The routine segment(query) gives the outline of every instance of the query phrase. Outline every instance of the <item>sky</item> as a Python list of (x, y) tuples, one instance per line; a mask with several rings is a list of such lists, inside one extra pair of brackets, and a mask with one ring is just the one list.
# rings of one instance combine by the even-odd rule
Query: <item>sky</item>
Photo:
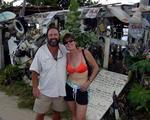
[(139, 2), (141, 0), (92, 0), (94, 1), (98, 1), (100, 3), (105, 4), (116, 3), (120, 2), (121, 3), (126, 3), (131, 4)]
[[(104, 4), (117, 3), (119, 2), (127, 4), (131, 4), (141, 1), (139, 0), (91, 0), (94, 1), (98, 1), (100, 3)], [(14, 0), (12, 0), (1, 0), (3, 1), (10, 2)], [(16, 4), (20, 3), (21, 2), (16, 2)], [(23, 0), (19, 0), (17, 1), (21, 1)]]

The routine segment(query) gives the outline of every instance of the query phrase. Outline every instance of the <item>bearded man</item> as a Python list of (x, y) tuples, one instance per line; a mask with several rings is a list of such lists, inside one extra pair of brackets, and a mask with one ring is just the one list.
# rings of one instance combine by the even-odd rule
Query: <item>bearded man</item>
[(61, 119), (60, 112), (64, 111), (65, 107), (64, 96), (66, 96), (65, 86), (66, 78), (66, 49), (63, 45), (59, 43), (60, 41), (60, 36), (59, 32), (57, 28), (53, 26), (50, 26), (47, 31), (47, 43), (41, 46), (36, 53), (32, 63), (30, 67), (30, 69), (32, 72), (32, 81), (33, 93), (34, 97), (36, 97), (33, 109), (37, 114), (35, 120), (44, 120), (45, 113), (51, 108), (53, 111), (53, 115), (52, 119), (55, 120), (59, 120)]

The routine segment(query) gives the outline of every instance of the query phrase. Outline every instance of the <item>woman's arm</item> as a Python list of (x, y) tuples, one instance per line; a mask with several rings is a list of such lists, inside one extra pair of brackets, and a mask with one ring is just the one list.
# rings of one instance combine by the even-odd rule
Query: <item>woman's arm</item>
[(91, 83), (97, 75), (99, 71), (99, 67), (95, 60), (93, 56), (89, 50), (85, 49), (84, 51), (86, 58), (88, 62), (92, 67), (92, 72), (88, 79)]
[(85, 48), (84, 53), (88, 63), (92, 66), (92, 72), (90, 76), (89, 76), (87, 81), (82, 85), (80, 87), (81, 92), (82, 91), (86, 91), (90, 85), (97, 75), (99, 71), (99, 69), (98, 65), (95, 60), (91, 53), (87, 50)]

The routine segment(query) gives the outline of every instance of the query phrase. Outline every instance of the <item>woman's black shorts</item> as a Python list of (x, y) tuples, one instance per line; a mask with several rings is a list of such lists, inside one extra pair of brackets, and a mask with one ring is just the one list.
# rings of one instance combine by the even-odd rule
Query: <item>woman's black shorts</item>
[(84, 92), (80, 91), (80, 89), (77, 89), (76, 98), (77, 99), (74, 98), (73, 93), (73, 88), (71, 87), (67, 84), (66, 85), (66, 96), (64, 97), (65, 101), (76, 101), (78, 104), (83, 105), (87, 105), (88, 103), (88, 92), (86, 91), (82, 91)]

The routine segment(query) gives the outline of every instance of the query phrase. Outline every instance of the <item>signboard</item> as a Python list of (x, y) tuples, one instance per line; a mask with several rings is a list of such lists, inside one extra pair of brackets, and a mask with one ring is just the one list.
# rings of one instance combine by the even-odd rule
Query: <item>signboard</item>
[(100, 120), (107, 111), (112, 104), (113, 102), (112, 95), (113, 97), (113, 93), (115, 90), (117, 97), (128, 82), (128, 76), (105, 70), (101, 70), (99, 74), (97, 76), (95, 80), (91, 85), (91, 98), (89, 99), (89, 103), (87, 113), (87, 120)]
[(129, 26), (129, 32), (132, 37), (137, 39), (138, 37), (139, 39), (142, 38), (144, 31), (144, 29), (142, 23), (130, 23)]
[(138, 39), (142, 38), (144, 33), (144, 28), (149, 27), (150, 25), (148, 21), (144, 18), (143, 19), (142, 17), (141, 22), (137, 23), (131, 23), (133, 22), (129, 23), (129, 33), (133, 38)]
[(85, 16), (87, 18), (96, 18), (97, 15), (99, 11), (99, 8), (90, 8)]

